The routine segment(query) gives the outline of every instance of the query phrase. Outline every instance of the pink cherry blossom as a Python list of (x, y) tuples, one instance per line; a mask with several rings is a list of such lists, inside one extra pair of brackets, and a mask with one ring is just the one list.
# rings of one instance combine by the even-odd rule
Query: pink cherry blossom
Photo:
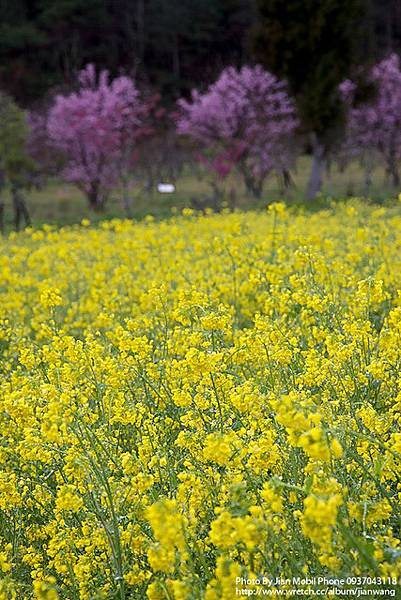
[(359, 104), (355, 104), (356, 84), (348, 79), (339, 86), (348, 109), (348, 114), (344, 148), (350, 157), (362, 157), (368, 160), (377, 160), (381, 158), (384, 162), (394, 185), (399, 186), (400, 182), (397, 163), (401, 156), (401, 80), (400, 59), (397, 55), (393, 54), (377, 64), (371, 69), (368, 78), (377, 91), (369, 101)]
[(257, 196), (261, 193), (265, 178), (274, 170), (282, 172), (288, 169), (293, 163), (295, 154), (294, 133), (298, 125), (294, 103), (288, 94), (286, 83), (267, 72), (260, 66), (251, 67), (245, 66), (238, 70), (233, 67), (226, 68), (215, 83), (203, 94), (193, 90), (190, 102), (182, 98), (179, 102), (179, 111), (177, 119), (177, 130), (179, 134), (188, 136), (203, 147), (202, 162), (223, 179), (235, 168), (241, 173), (248, 188)]
[(146, 119), (148, 112), (147, 103), (142, 100), (135, 84), (129, 77), (121, 76), (111, 80), (107, 71), (101, 71), (97, 77), (94, 65), (88, 65), (79, 75), (79, 90), (68, 95), (58, 95), (48, 115), (47, 124), (47, 133), (52, 146), (63, 153), (67, 161), (63, 173), (66, 180), (75, 184), (86, 194), (91, 207), (97, 209), (103, 206), (110, 191), (132, 167), (137, 157), (136, 140), (147, 132)]

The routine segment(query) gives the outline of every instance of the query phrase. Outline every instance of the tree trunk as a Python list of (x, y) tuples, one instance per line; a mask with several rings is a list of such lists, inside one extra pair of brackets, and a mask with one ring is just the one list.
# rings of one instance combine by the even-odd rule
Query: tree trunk
[(87, 191), (86, 193), (89, 205), (92, 210), (96, 212), (102, 212), (104, 209), (106, 200), (104, 196), (100, 192), (96, 186)]
[(294, 180), (292, 178), (290, 171), (287, 169), (282, 169), (278, 174), (279, 185), (281, 194), (285, 194), (289, 189), (295, 186)]
[(0, 234), (4, 234), (4, 203), (1, 199), (0, 202)]
[(5, 174), (2, 168), (0, 168), (0, 195), (1, 193), (0, 202), (0, 233), (3, 234), (4, 232), (4, 210), (5, 206), (2, 194), (3, 194), (4, 190), (5, 190), (6, 182)]
[(368, 161), (365, 166), (364, 175), (364, 193), (365, 197), (368, 197), (369, 195), (372, 183), (372, 165), (370, 161)]
[(237, 204), (237, 193), (236, 189), (232, 187), (230, 190), (228, 197), (228, 201), (230, 210), (234, 211), (235, 208)]
[(138, 47), (138, 56), (143, 66), (145, 51), (145, 9), (144, 0), (137, 0), (136, 23), (137, 27)]
[(246, 188), (247, 190), (254, 198), (259, 199), (261, 198), (263, 190), (264, 179), (257, 179), (248, 173), (245, 168), (242, 171)]
[(176, 81), (180, 81), (181, 75), (180, 53), (178, 36), (177, 33), (174, 37), (174, 41), (173, 46), (172, 53), (173, 71)]
[(131, 218), (132, 216), (132, 198), (129, 192), (129, 189), (128, 180), (124, 179), (123, 182), (122, 186), (123, 202), (124, 210), (127, 218)]
[(150, 194), (154, 188), (154, 185), (155, 181), (154, 176), (151, 170), (149, 169), (148, 168), (146, 179), (144, 186), (146, 193)]
[(211, 209), (212, 207), (215, 212), (220, 212), (222, 207), (221, 206), (222, 203), (224, 198), (224, 194), (223, 192), (219, 187), (217, 183), (212, 181), (211, 184), (211, 188), (212, 186), (213, 193), (210, 199), (211, 201)]
[(400, 186), (400, 177), (397, 162), (395, 155), (395, 153), (391, 153), (391, 154), (388, 159), (388, 172), (390, 177), (391, 185), (395, 188), (399, 188)]
[(311, 172), (308, 183), (306, 196), (308, 200), (313, 200), (320, 191), (322, 186), (324, 169), (325, 169), (326, 159), (325, 155), (326, 153), (324, 145), (320, 142), (314, 133), (312, 141), (312, 147), (313, 151)]
[(31, 223), (30, 215), (23, 196), (21, 192), (20, 187), (16, 184), (12, 184), (12, 195), (14, 211), (14, 217), (15, 227), (16, 231), (19, 231), (22, 221), (22, 219), (25, 223), (25, 226), (29, 226)]

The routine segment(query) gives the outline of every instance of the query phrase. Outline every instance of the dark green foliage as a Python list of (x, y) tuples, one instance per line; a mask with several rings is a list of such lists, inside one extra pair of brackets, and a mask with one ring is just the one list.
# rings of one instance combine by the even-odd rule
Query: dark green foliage
[(366, 0), (264, 0), (257, 0), (260, 17), (254, 33), (254, 48), (257, 59), (270, 70), (288, 80), (291, 88), (296, 97), (302, 122), (306, 130), (314, 132), (321, 142), (328, 143), (331, 136), (341, 125), (343, 117), (343, 109), (338, 90), (339, 83), (351, 74), (354, 67), (366, 58), (364, 35)]
[(254, 19), (253, 0), (0, 0), (0, 88), (8, 91), (24, 104), (29, 104), (54, 86), (73, 83), (76, 72), (88, 62), (94, 62), (98, 68), (108, 68), (114, 75), (123, 70), (136, 76), (157, 87), (168, 98), (173, 99), (201, 82), (213, 79), (224, 66), (243, 63), (249, 58), (246, 52), (246, 33)]
[[(366, 57), (378, 59), (401, 45), (401, 3), (397, 0), (0, 0), (0, 88), (9, 91), (21, 104), (28, 105), (52, 88), (73, 82), (77, 71), (89, 62), (94, 62), (98, 68), (108, 68), (114, 76), (123, 70), (156, 87), (168, 99), (172, 100), (188, 90), (211, 82), (226, 65), (233, 64), (238, 66), (251, 61), (249, 29), (256, 29), (257, 58), (269, 68), (287, 77), (302, 102), (302, 111), (309, 126), (319, 130), (321, 123), (338, 119), (338, 99), (331, 94), (335, 83), (347, 73), (354, 62)], [(317, 120), (313, 104), (319, 104), (322, 113)], [(319, 101), (326, 98), (325, 106)]]
[(19, 229), (23, 219), (26, 225), (30, 225), (30, 216), (25, 201), (23, 190), (31, 185), (32, 180), (35, 170), (35, 165), (26, 150), (29, 129), (25, 114), (8, 95), (0, 92), (0, 233), (4, 228), (4, 205), (3, 194), (6, 183), (10, 184), (13, 202), (15, 229)]
[(25, 173), (33, 169), (33, 163), (27, 154), (26, 149), (27, 138), (29, 131), (25, 114), (8, 95), (0, 92), (0, 170), (9, 181), (13, 181), (24, 176)]
[(110, 41), (106, 31), (110, 26), (107, 4), (102, 0), (1, 0), (0, 15), (1, 19), (0, 36), (0, 88), (8, 91), (21, 102), (26, 104), (39, 97), (56, 84), (69, 83), (73, 80), (77, 70), (85, 63), (91, 61), (95, 62), (104, 60), (110, 50)]

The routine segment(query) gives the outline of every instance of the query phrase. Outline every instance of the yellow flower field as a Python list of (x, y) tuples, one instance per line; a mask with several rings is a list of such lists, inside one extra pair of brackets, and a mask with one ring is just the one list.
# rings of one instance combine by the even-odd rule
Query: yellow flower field
[[(57, 231), (50, 228), (13, 235), (0, 242), (0, 600), (43, 599), (234, 600), (243, 588), (248, 595), (281, 587), (276, 578), (287, 579), (321, 577), (349, 578), (347, 583), (397, 592), (394, 584), (401, 575), (401, 378), (401, 208), (370, 208), (356, 202), (313, 214), (294, 212), (277, 203), (264, 212), (198, 216), (185, 214), (160, 223), (111, 221), (95, 229), (86, 224)], [(257, 581), (263, 577), (274, 581), (263, 587)]]

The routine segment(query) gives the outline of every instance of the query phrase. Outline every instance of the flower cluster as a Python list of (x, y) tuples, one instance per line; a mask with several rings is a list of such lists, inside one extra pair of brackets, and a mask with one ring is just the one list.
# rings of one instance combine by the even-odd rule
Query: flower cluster
[[(42, 155), (44, 145), (65, 155), (66, 163), (63, 173), (66, 180), (75, 184), (86, 194), (92, 208), (97, 208), (103, 204), (111, 188), (124, 179), (137, 160), (137, 143), (140, 138), (149, 134), (149, 125), (145, 122), (152, 105), (142, 99), (135, 84), (129, 77), (120, 76), (110, 81), (108, 71), (101, 71), (97, 77), (94, 66), (90, 64), (79, 73), (79, 91), (64, 96), (58, 95), (46, 118), (39, 115), (32, 114), (30, 119), (33, 126), (30, 140), (34, 156), (40, 147)], [(43, 124), (47, 131), (47, 138), (43, 132)], [(42, 157), (37, 157), (42, 162)]]
[(347, 117), (345, 136), (342, 150), (350, 157), (360, 157), (365, 158), (368, 170), (372, 171), (379, 160), (383, 160), (394, 185), (399, 188), (400, 180), (397, 163), (400, 157), (401, 111), (401, 67), (399, 55), (393, 54), (373, 66), (367, 76), (367, 87), (370, 97), (363, 102), (358, 101), (357, 84), (350, 80), (345, 80), (340, 86), (340, 91), (346, 107)]
[(294, 164), (296, 144), (295, 132), (299, 124), (297, 118), (294, 100), (289, 96), (286, 83), (277, 78), (258, 65), (253, 67), (245, 66), (238, 70), (233, 67), (227, 67), (203, 95), (194, 89), (190, 102), (181, 98), (179, 102), (179, 113), (177, 117), (177, 130), (179, 134), (188, 136), (200, 144), (206, 152), (199, 159), (224, 179), (235, 167), (243, 177), (248, 190), (257, 196), (261, 194), (265, 178), (274, 170), (280, 173), (290, 168)]
[(401, 493), (401, 388), (399, 375), (401, 364), (401, 213), (399, 208), (369, 208), (355, 201), (310, 215), (276, 204), (264, 213), (175, 216), (164, 223), (111, 221), (94, 228), (87, 226), (27, 231), (1, 240), (0, 274), (0, 599), (233, 600), (237, 578), (366, 575), (397, 579), (401, 574), (400, 515)]

